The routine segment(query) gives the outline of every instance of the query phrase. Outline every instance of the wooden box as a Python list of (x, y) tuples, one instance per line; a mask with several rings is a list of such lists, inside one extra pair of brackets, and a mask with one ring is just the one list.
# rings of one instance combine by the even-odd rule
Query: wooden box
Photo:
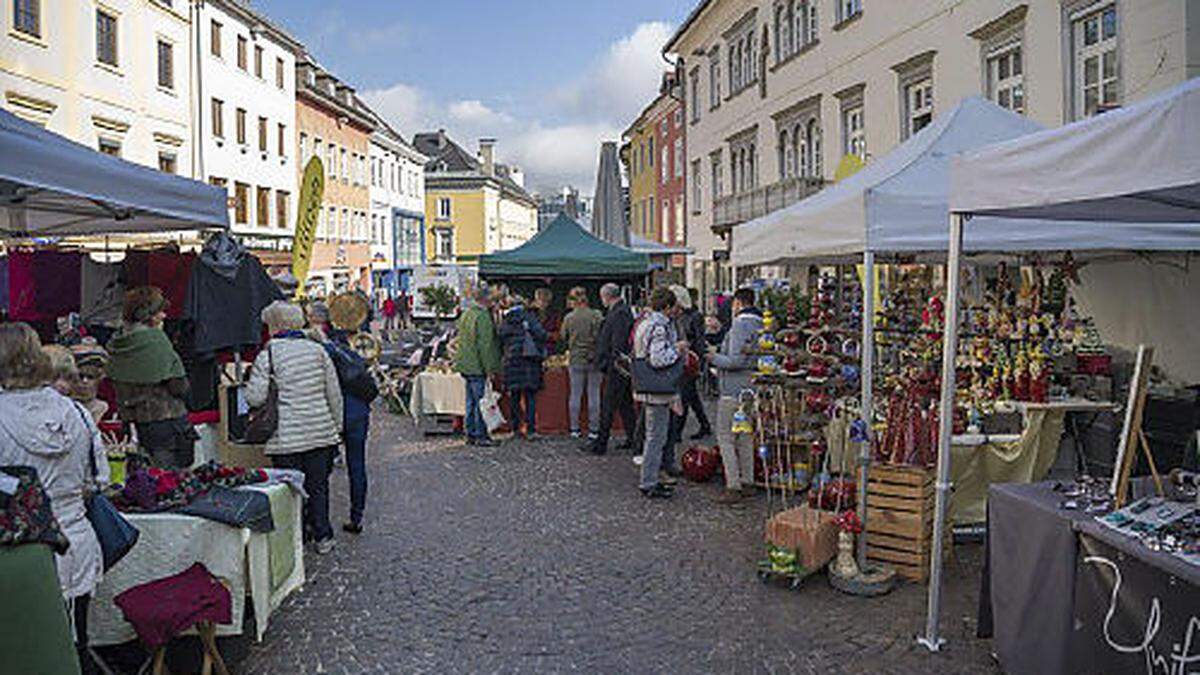
[(932, 546), (935, 505), (934, 471), (919, 467), (875, 465), (870, 468), (867, 492), (867, 559), (892, 566), (902, 578), (923, 583), (928, 579)]

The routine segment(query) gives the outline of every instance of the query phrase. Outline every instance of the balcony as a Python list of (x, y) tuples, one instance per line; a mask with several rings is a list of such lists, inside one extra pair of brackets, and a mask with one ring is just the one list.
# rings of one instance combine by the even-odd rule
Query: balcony
[(738, 224), (757, 218), (795, 203), (819, 191), (826, 184), (822, 178), (812, 177), (790, 177), (774, 183), (738, 193), (717, 198), (714, 203), (713, 231), (722, 235)]

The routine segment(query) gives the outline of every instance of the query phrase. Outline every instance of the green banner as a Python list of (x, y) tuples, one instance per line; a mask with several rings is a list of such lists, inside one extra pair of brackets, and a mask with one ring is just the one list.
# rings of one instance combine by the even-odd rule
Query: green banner
[(297, 281), (297, 297), (303, 297), (312, 256), (312, 251), (321, 210), (324, 185), (324, 171), (320, 158), (313, 156), (305, 166), (301, 182), (301, 187), (297, 207), (297, 218), (292, 247), (292, 273)]

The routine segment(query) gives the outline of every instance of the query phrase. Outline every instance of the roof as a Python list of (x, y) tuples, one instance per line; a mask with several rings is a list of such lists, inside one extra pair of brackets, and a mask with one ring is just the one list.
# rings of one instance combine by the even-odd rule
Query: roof
[(671, 53), (676, 44), (691, 27), (700, 16), (715, 0), (700, 0), (699, 4), (691, 11), (685, 20), (671, 37), (664, 45), (661, 51), (664, 54)]
[(218, 4), (222, 5), (222, 9), (254, 27), (262, 28), (265, 33), (279, 42), (294, 53), (299, 54), (303, 51), (304, 45), (287, 31), (253, 8), (248, 0), (213, 0)]
[(493, 175), (487, 175), (484, 171), (482, 164), (473, 154), (463, 148), (446, 134), (444, 130), (433, 132), (423, 132), (415, 134), (413, 144), (417, 151), (428, 158), (425, 164), (427, 186), (433, 181), (444, 179), (455, 182), (486, 181), (494, 181), (507, 196), (536, 207), (536, 199), (525, 189), (512, 180), (510, 176), (510, 167), (500, 164), (495, 165)]
[(652, 256), (656, 256), (678, 254), (690, 254), (695, 253), (693, 249), (681, 246), (672, 246), (642, 237), (631, 232), (630, 235), (630, 250), (637, 252), (645, 253)]
[[(374, 131), (376, 124), (376, 115), (366, 107), (354, 93), (354, 89), (332, 73), (321, 66), (311, 54), (306, 52), (297, 56), (296, 94), (298, 99), (302, 98), (346, 117), (369, 132)], [(348, 101), (335, 94), (331, 94), (321, 80), (331, 80), (338, 91), (348, 90)], [(314, 83), (310, 84), (307, 77), (300, 75), (300, 71), (306, 73), (311, 70), (314, 76)]]
[(479, 274), (483, 277), (563, 277), (586, 278), (623, 278), (644, 276), (650, 269), (649, 257), (644, 253), (617, 246), (597, 238), (564, 213), (560, 215), (551, 224), (518, 248), (482, 256), (479, 260)]
[(100, 153), (0, 109), (0, 187), (0, 238), (7, 236), (21, 237), (163, 232), (228, 227), (227, 195), (223, 189)]

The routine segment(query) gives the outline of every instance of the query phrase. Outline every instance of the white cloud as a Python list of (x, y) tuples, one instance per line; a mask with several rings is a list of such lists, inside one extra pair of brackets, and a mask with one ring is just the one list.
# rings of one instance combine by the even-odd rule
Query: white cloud
[(638, 25), (631, 34), (612, 44), (582, 74), (549, 96), (553, 123), (539, 117), (517, 116), (478, 99), (468, 98), (444, 102), (405, 82), (361, 93), (364, 100), (409, 138), (416, 132), (445, 128), (450, 136), (467, 150), (474, 151), (479, 137), (497, 138), (497, 160), (519, 165), (526, 173), (529, 188), (548, 192), (570, 183), (589, 193), (593, 186), (602, 141), (619, 139), (620, 133), (657, 93), (662, 73), (669, 68), (659, 52), (673, 30), (668, 24), (657, 22)]

